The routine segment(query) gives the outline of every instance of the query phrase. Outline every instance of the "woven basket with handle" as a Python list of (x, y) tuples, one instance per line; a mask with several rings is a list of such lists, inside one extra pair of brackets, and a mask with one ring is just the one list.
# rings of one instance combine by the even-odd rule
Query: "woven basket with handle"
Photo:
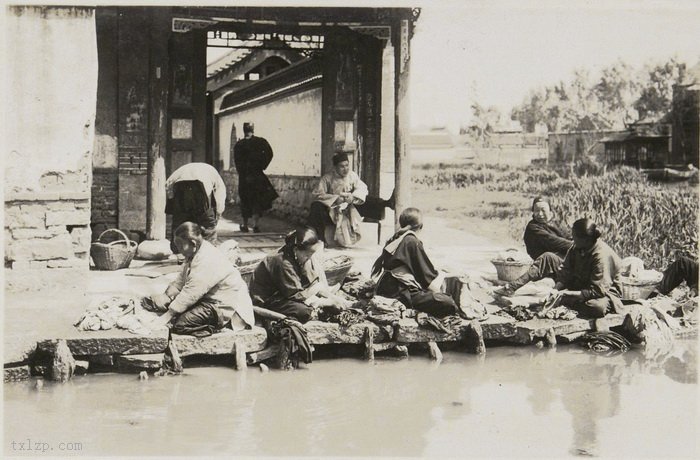
[[(92, 243), (90, 250), (90, 254), (97, 270), (107, 270), (111, 271), (128, 267), (136, 253), (138, 245), (135, 241), (130, 240), (123, 232), (117, 229), (108, 229), (100, 234), (96, 242)], [(122, 238), (108, 243), (102, 243), (103, 236), (111, 232), (119, 234)]]
[[(516, 280), (527, 271), (531, 263), (531, 261), (516, 260), (515, 257), (508, 257), (505, 259), (507, 260), (494, 259), (490, 262), (495, 266), (499, 280), (510, 282)], [(512, 248), (505, 252), (511, 253), (516, 256), (519, 250)]]
[[(353, 259), (351, 257), (343, 255), (338, 255), (327, 260), (325, 264), (326, 265), (325, 272), (328, 284), (331, 286), (343, 281), (352, 267), (353, 263)], [(253, 273), (262, 259), (254, 260), (237, 265), (243, 279), (248, 285), (252, 277)]]
[(619, 279), (619, 285), (623, 301), (624, 300), (646, 299), (659, 285), (662, 277), (656, 277), (655, 279), (647, 280), (642, 280), (621, 276)]

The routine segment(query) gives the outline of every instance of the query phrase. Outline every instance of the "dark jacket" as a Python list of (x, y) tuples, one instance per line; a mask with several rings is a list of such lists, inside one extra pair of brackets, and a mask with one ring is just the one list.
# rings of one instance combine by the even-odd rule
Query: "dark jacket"
[(527, 225), (524, 234), (524, 241), (527, 252), (533, 260), (536, 259), (545, 252), (552, 252), (564, 258), (567, 252), (573, 243), (570, 232), (564, 229), (560, 226), (554, 223), (543, 224), (538, 222), (533, 219)]
[(586, 250), (571, 248), (566, 255), (561, 269), (558, 275), (558, 281), (562, 283), (565, 289), (574, 290), (580, 290), (584, 301), (613, 295), (619, 298), (619, 275), (621, 267), (621, 261), (618, 255), (603, 240), (598, 240), (592, 247)]

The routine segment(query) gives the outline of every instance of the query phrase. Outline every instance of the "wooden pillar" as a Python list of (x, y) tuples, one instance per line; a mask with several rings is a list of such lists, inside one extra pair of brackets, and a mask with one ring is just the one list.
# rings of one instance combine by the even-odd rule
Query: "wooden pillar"
[(165, 188), (166, 174), (165, 161), (168, 138), (168, 93), (170, 72), (169, 68), (168, 43), (170, 32), (170, 14), (169, 9), (159, 9), (152, 9), (150, 40), (149, 45), (149, 93), (150, 97), (149, 114), (148, 186), (147, 193), (147, 218), (146, 227), (147, 239), (154, 240), (164, 240), (166, 235), (166, 218), (165, 214), (166, 194)]
[(395, 228), (399, 229), (399, 217), (402, 211), (411, 205), (411, 162), (409, 146), (410, 124), (409, 113), (410, 109), (408, 96), (409, 84), (410, 44), (411, 22), (406, 19), (400, 19), (392, 28), (392, 38), (395, 55), (395, 77), (394, 81), (395, 107), (395, 213)]

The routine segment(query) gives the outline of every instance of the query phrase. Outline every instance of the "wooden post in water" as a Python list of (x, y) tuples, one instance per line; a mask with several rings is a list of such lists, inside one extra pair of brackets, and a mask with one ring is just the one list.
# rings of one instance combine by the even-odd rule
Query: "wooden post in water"
[(168, 45), (171, 25), (169, 8), (153, 9), (151, 15), (149, 72), (149, 101), (148, 170), (147, 208), (146, 231), (148, 240), (164, 240), (166, 235), (166, 218), (165, 214), (166, 194), (165, 187), (166, 175), (165, 160), (168, 138), (168, 109), (169, 77), (170, 73), (169, 64)]
[(246, 347), (241, 339), (237, 338), (234, 342), (234, 351), (233, 349), (234, 354), (235, 366), (236, 370), (247, 370), (246, 351)]
[(394, 62), (395, 70), (394, 86), (395, 104), (395, 229), (399, 228), (399, 217), (402, 211), (411, 204), (411, 160), (409, 146), (410, 123), (409, 114), (409, 78), (411, 21), (407, 19), (401, 19), (392, 25), (392, 40), (395, 56)]
[(439, 347), (436, 342), (432, 341), (428, 341), (428, 348), (429, 354), (431, 359), (438, 362), (442, 362), (443, 356)]
[(374, 360), (374, 331), (371, 326), (367, 326), (364, 330), (364, 339), (365, 349), (364, 356), (366, 360)]
[(56, 381), (65, 382), (71, 379), (74, 374), (76, 365), (75, 360), (67, 344), (66, 340), (57, 340), (53, 353), (51, 368), (51, 378)]
[(484, 343), (483, 332), (481, 326), (477, 320), (472, 320), (466, 329), (466, 339), (465, 337), (468, 352), (476, 354), (485, 354), (486, 348)]

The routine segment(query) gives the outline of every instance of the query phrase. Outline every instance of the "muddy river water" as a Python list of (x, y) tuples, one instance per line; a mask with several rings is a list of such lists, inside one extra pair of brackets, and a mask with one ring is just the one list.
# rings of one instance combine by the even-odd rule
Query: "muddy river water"
[(407, 359), (378, 358), (373, 364), (352, 358), (317, 360), (304, 370), (262, 373), (254, 367), (243, 373), (224, 367), (187, 368), (185, 375), (140, 381), (133, 375), (98, 374), (77, 377), (65, 385), (48, 383), (37, 389), (34, 381), (4, 385), (5, 455), (44, 454), (27, 446), (55, 455), (209, 455), (416, 456), (489, 457), (504, 456), (559, 457), (571, 455), (597, 455), (609, 457), (698, 457), (697, 340), (678, 340), (669, 354), (645, 358), (638, 350), (611, 357), (598, 356), (572, 345), (549, 350), (532, 347), (490, 347), (485, 358), (458, 352), (445, 352), (445, 359), (439, 366), (420, 354)]

